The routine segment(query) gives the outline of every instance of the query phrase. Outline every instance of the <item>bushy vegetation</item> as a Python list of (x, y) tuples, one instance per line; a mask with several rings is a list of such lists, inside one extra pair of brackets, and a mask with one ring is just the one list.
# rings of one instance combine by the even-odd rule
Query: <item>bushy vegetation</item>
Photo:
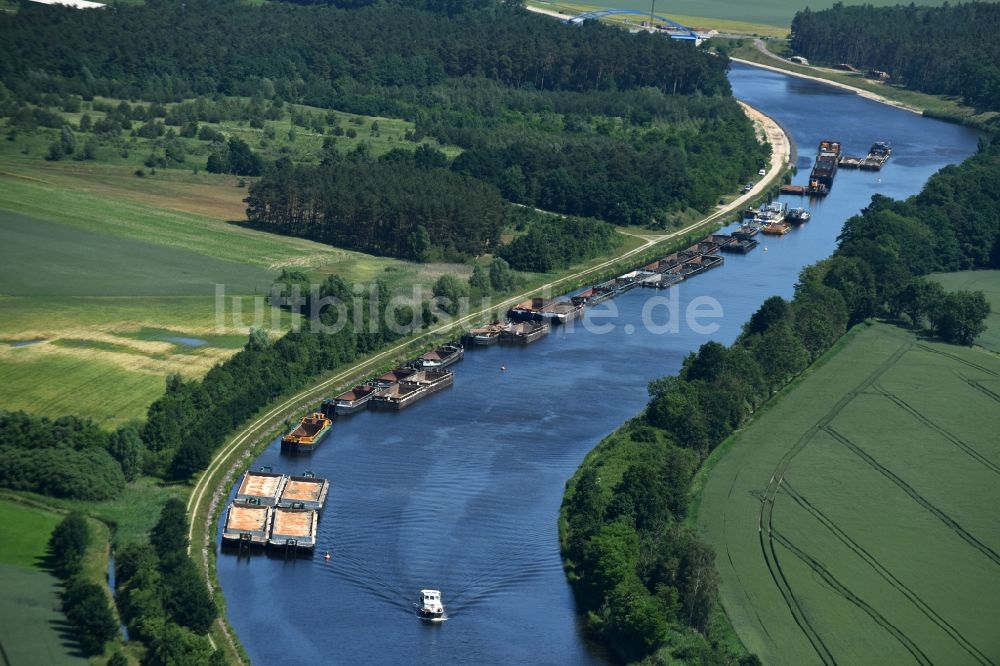
[(527, 224), (527, 232), (499, 248), (497, 254), (517, 270), (536, 272), (547, 272), (568, 266), (575, 261), (600, 255), (620, 245), (624, 239), (609, 223), (598, 220), (556, 216), (533, 215), (529, 213), (530, 220)]
[(123, 489), (127, 478), (134, 478), (142, 452), (142, 445), (133, 426), (126, 426), (113, 433), (107, 433), (90, 421), (73, 416), (62, 416), (54, 420), (18, 412), (10, 413), (0, 411), (0, 486), (72, 499), (101, 500), (117, 496)]
[(86, 520), (82, 514), (74, 512), (67, 515), (52, 533), (49, 544), (50, 555), (56, 571), (65, 582), (62, 598), (63, 610), (69, 623), (74, 627), (76, 636), (84, 653), (88, 655), (101, 654), (104, 644), (115, 636), (118, 628), (105, 591), (100, 585), (86, 580), (81, 576), (84, 555), (90, 541), (90, 533)]
[[(803, 269), (791, 303), (779, 297), (769, 298), (745, 325), (741, 335), (730, 348), (711, 341), (686, 358), (678, 375), (651, 382), (647, 410), (592, 452), (569, 486), (563, 503), (562, 546), (568, 572), (581, 606), (588, 614), (590, 628), (623, 660), (634, 661), (655, 654), (660, 662), (697, 657), (703, 663), (728, 663), (737, 657), (716, 644), (710, 630), (718, 578), (711, 550), (682, 524), (687, 510), (687, 490), (697, 466), (765, 401), (832, 346), (853, 323), (909, 307), (915, 326), (926, 311), (912, 302), (928, 302), (936, 330), (947, 340), (970, 344), (990, 309), (981, 293), (956, 292), (946, 295), (919, 276), (932, 271), (996, 267), (1000, 230), (1000, 146), (983, 143), (979, 153), (958, 167), (948, 167), (932, 177), (920, 194), (900, 203), (878, 196), (867, 209), (846, 222), (835, 256)], [(621, 477), (603, 481), (602, 468), (623, 467)]]
[(938, 7), (917, 6), (911, 3), (892, 7), (874, 7), (870, 5), (845, 6), (839, 3), (823, 11), (804, 10), (797, 13), (792, 23), (791, 45), (795, 53), (817, 63), (835, 64), (847, 63), (859, 68), (875, 69), (887, 72), (893, 81), (922, 92), (959, 96), (968, 105), (983, 109), (1000, 110), (1000, 49), (994, 36), (1000, 31), (1000, 5), (984, 2), (970, 2)]
[(164, 506), (159, 520), (151, 532), (149, 544), (133, 544), (125, 547), (117, 556), (117, 574), (119, 605), (131, 635), (143, 641), (149, 649), (145, 663), (160, 665), (177, 664), (225, 664), (222, 651), (213, 651), (205, 635), (218, 614), (218, 610), (197, 567), (186, 553), (188, 525), (185, 506), (181, 500), (172, 499)]

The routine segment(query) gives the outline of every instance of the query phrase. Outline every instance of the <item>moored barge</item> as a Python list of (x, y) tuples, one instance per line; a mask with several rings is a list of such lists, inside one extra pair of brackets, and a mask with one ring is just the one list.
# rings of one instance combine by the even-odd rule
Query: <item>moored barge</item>
[(327, 437), (332, 428), (333, 420), (322, 413), (317, 412), (302, 418), (297, 426), (282, 438), (281, 451), (289, 453), (312, 452)]
[(371, 381), (381, 390), (396, 384), (416, 373), (417, 369), (411, 367), (399, 366)]
[(428, 369), (419, 371), (402, 381), (400, 385), (414, 385), (424, 389), (427, 394), (433, 393), (453, 385), (454, 381), (454, 375), (450, 370), (432, 369)]
[(547, 335), (550, 331), (550, 325), (546, 322), (526, 321), (524, 322), (511, 322), (507, 328), (500, 333), (500, 344), (527, 345)]
[(342, 416), (349, 415), (365, 409), (367, 407), (367, 403), (377, 391), (377, 387), (369, 384), (355, 385), (352, 389), (336, 397), (333, 402), (335, 413)]
[(764, 225), (761, 229), (761, 233), (772, 235), (786, 235), (791, 229), (791, 225), (784, 222), (779, 222), (775, 223), (769, 223)]
[[(665, 289), (684, 281), (684, 275), (678, 272), (668, 272), (661, 273), (654, 273), (643, 278), (640, 282), (640, 286), (646, 288)], [(675, 266), (673, 270), (678, 269)]]
[(548, 321), (561, 324), (570, 322), (582, 314), (583, 305), (566, 300), (551, 300), (537, 297), (516, 305), (509, 310), (508, 315), (513, 320), (526, 320), (531, 319)]
[(236, 494), (235, 499), (237, 503), (252, 504), (267, 506), (275, 506), (283, 490), (287, 479), (284, 475), (271, 472), (268, 467), (258, 471), (247, 471), (244, 475)]
[(329, 490), (329, 480), (317, 478), (313, 475), (289, 476), (276, 506), (283, 508), (303, 508), (321, 511), (324, 507)]
[(596, 285), (571, 296), (571, 302), (577, 305), (596, 305), (614, 296), (616, 292), (606, 289), (600, 285)]
[(418, 359), (418, 363), (421, 368), (428, 369), (439, 369), (447, 367), (460, 360), (464, 357), (464, 348), (461, 344), (455, 343), (448, 343), (438, 347), (433, 351), (425, 353)]
[(683, 274), (685, 279), (722, 265), (724, 261), (723, 257), (716, 255), (702, 255), (682, 264), (680, 272)]
[(478, 346), (488, 346), (498, 343), (503, 326), (499, 321), (495, 321), (485, 326), (473, 329), (463, 336), (463, 340), (467, 345)]
[(309, 554), (315, 548), (318, 522), (318, 511), (312, 509), (279, 507), (274, 510), (271, 531), (268, 541), (268, 545), (273, 548), (283, 549), (287, 553), (291, 551), (303, 551)]
[(746, 254), (758, 245), (758, 241), (751, 238), (741, 238), (734, 234), (724, 236), (729, 240), (724, 242), (720, 242), (719, 248), (721, 252), (731, 253)]
[(810, 175), (807, 190), (808, 194), (826, 195), (831, 187), (840, 160), (841, 148), (840, 142), (831, 140), (824, 140), (820, 142), (817, 157)]
[(241, 548), (256, 546), (262, 547), (266, 545), (270, 536), (270, 531), (273, 508), (266, 505), (235, 502), (228, 507), (222, 535), (223, 546), (237, 546)]
[(406, 383), (401, 382), (387, 387), (378, 392), (368, 403), (369, 408), (373, 410), (390, 411), (398, 411), (427, 396), (426, 390), (418, 384)]

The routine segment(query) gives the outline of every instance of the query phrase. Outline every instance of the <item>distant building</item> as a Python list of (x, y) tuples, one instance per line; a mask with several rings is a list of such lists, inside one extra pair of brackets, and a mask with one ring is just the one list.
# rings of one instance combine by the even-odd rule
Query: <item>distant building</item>
[(106, 7), (106, 4), (104, 4), (87, 0), (30, 0), (33, 2), (50, 5), (62, 5), (79, 9), (98, 9)]

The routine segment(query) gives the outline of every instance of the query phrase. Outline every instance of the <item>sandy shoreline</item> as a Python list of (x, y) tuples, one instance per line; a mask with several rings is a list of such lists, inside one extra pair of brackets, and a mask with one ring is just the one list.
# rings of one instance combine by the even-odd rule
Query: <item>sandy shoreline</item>
[(731, 61), (750, 66), (766, 69), (790, 76), (806, 79), (853, 92), (867, 99), (917, 114), (922, 115), (923, 111), (872, 92), (842, 83), (777, 67), (738, 58), (730, 57)]

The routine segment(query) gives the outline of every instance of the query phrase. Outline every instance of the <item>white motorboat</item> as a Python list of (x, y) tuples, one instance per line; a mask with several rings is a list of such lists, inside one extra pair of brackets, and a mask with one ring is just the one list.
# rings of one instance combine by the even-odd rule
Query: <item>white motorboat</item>
[(424, 589), (420, 591), (420, 603), (418, 609), (418, 614), (421, 619), (432, 621), (442, 621), (446, 619), (445, 610), (442, 604), (440, 591), (428, 589)]

